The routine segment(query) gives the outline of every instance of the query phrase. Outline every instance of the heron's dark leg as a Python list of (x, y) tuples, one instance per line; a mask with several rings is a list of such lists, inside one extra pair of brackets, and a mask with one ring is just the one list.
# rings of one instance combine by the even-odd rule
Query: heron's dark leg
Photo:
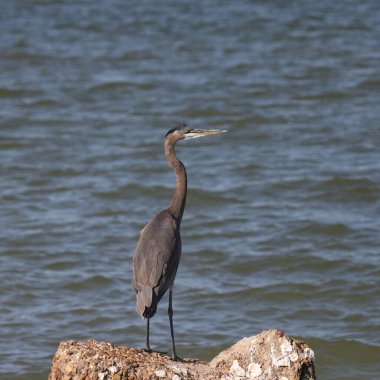
[(175, 343), (174, 336), (173, 321), (172, 316), (173, 318), (172, 299), (172, 289), (170, 289), (169, 294), (169, 302), (168, 313), (170, 324), (171, 336), (172, 340), (173, 352), (173, 356), (172, 356), (174, 360), (178, 360), (179, 359), (177, 355), (176, 356)]
[(150, 352), (152, 351), (149, 344), (149, 328), (150, 318), (148, 318), (147, 321), (147, 326), (146, 341), (146, 351)]

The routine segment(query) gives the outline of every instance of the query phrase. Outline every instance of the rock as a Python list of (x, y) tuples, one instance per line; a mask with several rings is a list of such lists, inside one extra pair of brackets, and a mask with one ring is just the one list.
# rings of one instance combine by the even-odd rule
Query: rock
[(155, 352), (149, 353), (139, 349), (117, 346), (112, 344), (90, 340), (85, 342), (69, 341), (61, 342), (54, 357), (50, 374), (48, 380), (73, 380), (77, 379), (94, 380), (158, 379), (187, 380), (197, 379), (208, 380), (311, 380), (315, 380), (314, 356), (313, 352), (307, 344), (289, 337), (279, 330), (267, 330), (255, 336), (243, 339), (219, 354), (209, 363), (195, 359), (183, 359), (179, 361), (174, 361), (169, 357)]
[(156, 376), (160, 378), (165, 378), (166, 376), (166, 372), (163, 370), (157, 370), (159, 371), (155, 371)]
[[(310, 380), (315, 379), (314, 357), (314, 353), (306, 343), (294, 339), (286, 335), (281, 331), (272, 329), (264, 331), (258, 335), (248, 338), (244, 338), (231, 347), (222, 352), (211, 361), (210, 366), (221, 370), (227, 375), (226, 379), (238, 379), (242, 378), (256, 380), (283, 380), (288, 379)], [(245, 375), (240, 369), (237, 373), (236, 368), (245, 369)]]

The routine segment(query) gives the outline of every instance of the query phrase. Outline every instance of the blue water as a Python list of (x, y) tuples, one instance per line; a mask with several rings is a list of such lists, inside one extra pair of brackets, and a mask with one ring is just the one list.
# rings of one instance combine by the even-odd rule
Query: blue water
[[(168, 205), (176, 180), (163, 155), (163, 138), (167, 130), (182, 121), (196, 128), (229, 129), (227, 134), (177, 144), (177, 153), (187, 167), (189, 182), (188, 200), (182, 225), (183, 253), (174, 290), (175, 327), (178, 355), (208, 360), (239, 339), (276, 327), (307, 342), (315, 352), (317, 375), (323, 380), (379, 379), (380, 369), (380, 211), (380, 127), (380, 9), (377, 1), (311, 2), (257, 1), (187, 3), (170, 1), (161, 4), (117, 1), (3, 1), (0, 19), (0, 163), (1, 182), (0, 203), (0, 379), (46, 379), (59, 342), (66, 339), (95, 339), (141, 348), (145, 341), (145, 323), (134, 311), (135, 297), (131, 287), (131, 261), (141, 228), (160, 210)], [(163, 350), (170, 349), (170, 339), (165, 298), (152, 322), (152, 347)]]

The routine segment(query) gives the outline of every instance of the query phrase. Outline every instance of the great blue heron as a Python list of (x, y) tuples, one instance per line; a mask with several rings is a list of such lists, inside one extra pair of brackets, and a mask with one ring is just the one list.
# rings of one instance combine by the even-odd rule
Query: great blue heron
[(168, 314), (169, 318), (173, 351), (173, 359), (178, 359), (176, 354), (173, 328), (172, 289), (181, 254), (181, 245), (180, 226), (186, 202), (187, 188), (187, 177), (186, 170), (183, 164), (176, 156), (174, 146), (179, 140), (196, 138), (225, 132), (227, 131), (191, 129), (185, 124), (181, 124), (168, 131), (165, 137), (165, 155), (169, 165), (176, 171), (176, 188), (169, 207), (160, 212), (141, 230), (133, 261), (133, 276), (132, 285), (136, 292), (136, 311), (147, 321), (146, 342), (146, 350), (150, 352), (149, 337), (149, 320), (155, 315), (158, 303), (169, 289), (169, 299)]

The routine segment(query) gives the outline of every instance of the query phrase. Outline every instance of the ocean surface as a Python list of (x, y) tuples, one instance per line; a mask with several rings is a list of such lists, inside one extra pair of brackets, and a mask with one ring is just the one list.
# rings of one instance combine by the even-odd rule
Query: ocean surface
[[(148, 2), (115, 0), (103, 1), (5, 1), (1, 1), (0, 26), (0, 374), (1, 380), (46, 380), (59, 342), (66, 339), (85, 340), (90, 338), (135, 347), (145, 346), (145, 322), (135, 313), (135, 296), (131, 286), (131, 261), (141, 228), (170, 202), (176, 179), (163, 154), (163, 139), (166, 131), (182, 121), (195, 128), (228, 129), (229, 133), (177, 144), (177, 154), (187, 167), (189, 184), (188, 200), (182, 224), (183, 253), (174, 290), (174, 318), (178, 355), (208, 360), (243, 337), (274, 327), (307, 342), (315, 352), (318, 378), (334, 380), (380, 379), (380, 4), (378, 0), (354, 1), (258, 1)], [(151, 342), (154, 349), (171, 350), (166, 296), (151, 323)]]

